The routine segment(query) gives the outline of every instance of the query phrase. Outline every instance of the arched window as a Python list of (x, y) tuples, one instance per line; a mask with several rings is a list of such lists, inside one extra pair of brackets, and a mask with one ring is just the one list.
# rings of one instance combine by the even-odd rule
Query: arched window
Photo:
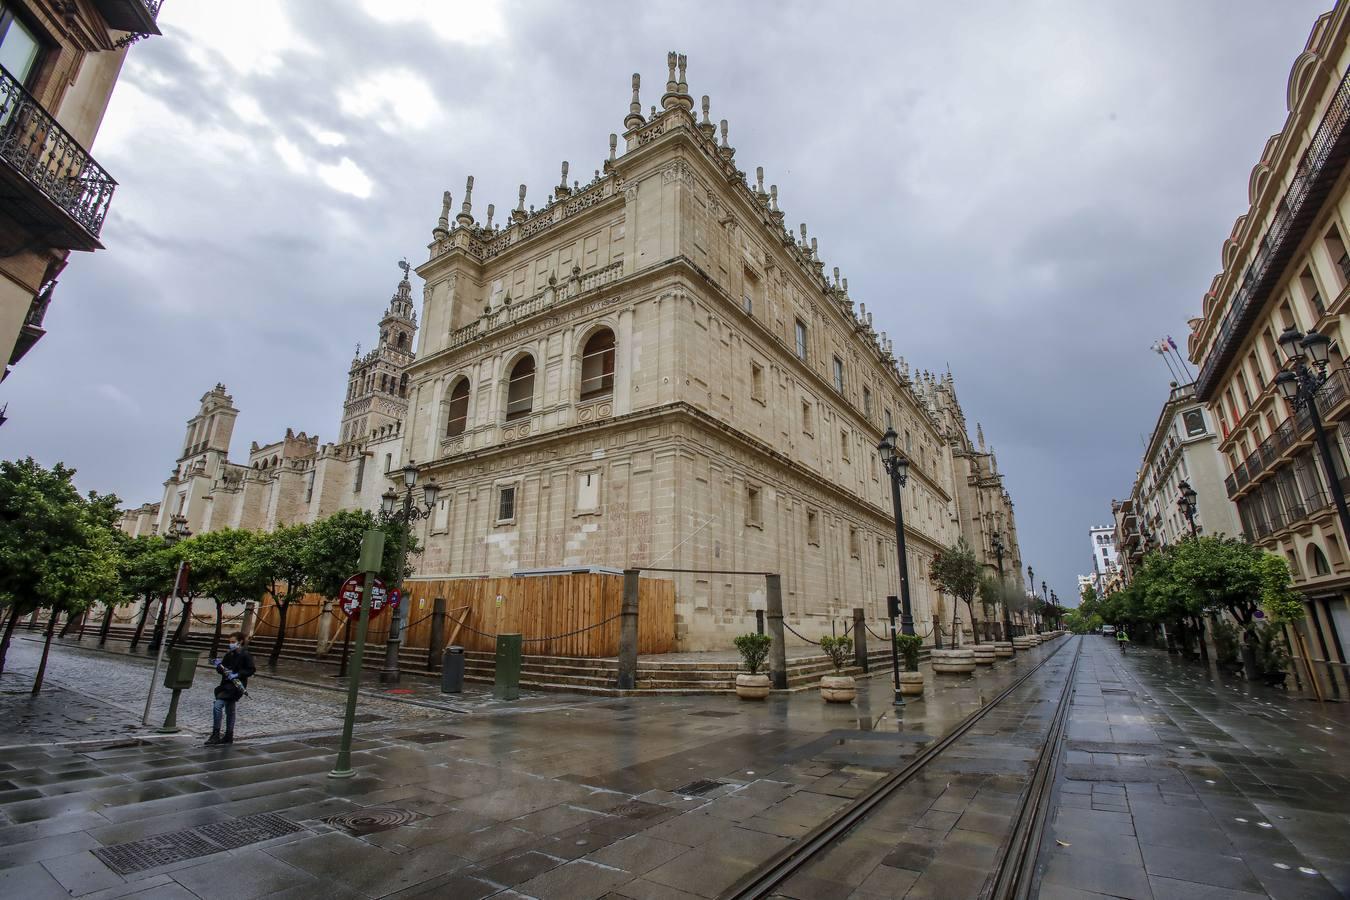
[(509, 376), (507, 396), (506, 420), (511, 421), (529, 416), (532, 411), (535, 371), (536, 366), (533, 357), (528, 355), (521, 358), (513, 367)]
[(1320, 547), (1313, 543), (1309, 548), (1308, 555), (1310, 559), (1310, 567), (1312, 568), (1314, 576), (1322, 576), (1331, 575), (1332, 571), (1325, 555)]
[(470, 388), (468, 379), (461, 378), (450, 391), (447, 407), (446, 437), (452, 437), (460, 435), (466, 430)]
[(614, 386), (615, 356), (615, 339), (612, 331), (604, 327), (593, 333), (587, 341), (583, 350), (581, 372), (580, 399), (585, 400), (597, 397), (612, 395)]
[(397, 341), (397, 347), (401, 350), (406, 348), (407, 340), (407, 334), (399, 331)]
[(399, 383), (399, 395), (402, 397), (407, 397), (408, 375), (409, 374), (405, 373), (401, 376)]

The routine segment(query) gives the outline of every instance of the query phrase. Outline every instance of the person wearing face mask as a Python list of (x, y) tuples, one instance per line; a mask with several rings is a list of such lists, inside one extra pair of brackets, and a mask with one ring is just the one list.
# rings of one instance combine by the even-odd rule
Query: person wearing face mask
[[(214, 689), (213, 729), (205, 745), (232, 744), (236, 715), (236, 703), (245, 693), (248, 678), (256, 671), (252, 657), (243, 643), (242, 632), (234, 632), (229, 637), (229, 649), (223, 658), (213, 661), (214, 668), (221, 674), (221, 683)], [(223, 735), (221, 731), (222, 717), (226, 726)]]

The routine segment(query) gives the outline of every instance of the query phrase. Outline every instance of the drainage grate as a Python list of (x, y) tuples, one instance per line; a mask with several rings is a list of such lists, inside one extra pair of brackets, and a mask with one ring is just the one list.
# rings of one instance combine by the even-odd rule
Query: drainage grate
[(252, 844), (291, 834), (301, 830), (300, 827), (276, 814), (260, 814), (231, 821), (212, 823), (200, 826), (194, 829), (198, 834), (226, 849), (237, 849)]
[(698, 780), (679, 788), (675, 789), (672, 793), (684, 796), (697, 796), (705, 794), (724, 785), (720, 781), (706, 780)]
[(300, 827), (276, 814), (267, 813), (199, 826), (191, 829), (164, 834), (93, 850), (93, 854), (117, 874), (125, 875), (245, 846), (300, 831)]
[(407, 735), (402, 735), (395, 738), (398, 740), (422, 744), (428, 744), (452, 741), (462, 739), (463, 736), (448, 733), (438, 732), (421, 732)]
[(365, 809), (339, 814), (320, 820), (341, 829), (355, 836), (362, 836), (388, 830), (415, 822), (426, 817), (410, 810), (388, 807), (370, 807)]

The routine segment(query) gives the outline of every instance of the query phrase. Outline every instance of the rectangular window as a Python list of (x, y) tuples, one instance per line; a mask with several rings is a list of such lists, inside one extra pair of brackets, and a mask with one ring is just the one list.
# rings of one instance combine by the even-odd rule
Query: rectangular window
[(849, 550), (851, 558), (860, 558), (861, 552), (861, 544), (857, 528), (853, 526), (849, 526)]
[(1306, 267), (1300, 276), (1300, 284), (1309, 303), (1315, 311), (1318, 318), (1324, 316), (1326, 312), (1325, 305), (1310, 267)]
[(820, 532), (818, 514), (812, 510), (808, 510), (806, 514), (807, 518), (807, 537), (808, 543), (819, 546), (820, 542)]
[(504, 486), (499, 489), (499, 500), (497, 522), (505, 522), (515, 519), (516, 486)]
[(801, 404), (802, 418), (802, 429), (804, 433), (809, 435), (813, 434), (813, 405), (811, 401), (803, 400)]
[(843, 361), (837, 356), (833, 356), (833, 380), (836, 391), (842, 394), (844, 391), (844, 366)]
[(840, 430), (840, 454), (843, 461), (849, 462), (849, 436), (847, 430)]
[(765, 403), (764, 371), (763, 367), (756, 363), (751, 362), (751, 398), (761, 403)]
[(910, 433), (907, 429), (904, 434), (905, 444), (905, 451), (908, 455), (912, 453), (912, 442)]
[(747, 486), (746, 493), (746, 522), (747, 526), (762, 527), (762, 494), (760, 488), (753, 486)]
[(358, 459), (357, 464), (353, 488), (354, 492), (359, 493), (362, 488), (366, 458), (363, 453)]
[(870, 418), (872, 414), (872, 396), (869, 388), (865, 386), (863, 388), (863, 410), (866, 417)]
[(879, 537), (876, 540), (876, 549), (877, 563), (878, 567), (885, 567), (885, 547), (883, 539)]
[[(22, 87), (31, 87), (42, 47), (37, 35), (29, 29), (8, 10), (0, 5), (0, 63)], [(17, 98), (12, 98), (8, 105), (11, 110)], [(7, 109), (2, 120), (7, 122), (9, 117)]]
[(885, 424), (888, 429), (893, 428), (893, 421), (891, 412), (888, 407), (884, 412), (884, 416)]
[(305, 502), (308, 503), (312, 501), (313, 492), (316, 470), (311, 469), (308, 479), (307, 484)]
[(431, 527), (432, 533), (444, 533), (448, 531), (449, 525), (450, 500), (446, 499), (439, 499), (433, 512)]
[(796, 354), (799, 359), (803, 361), (807, 361), (807, 326), (799, 318), (795, 322), (795, 344)]
[(753, 314), (753, 299), (750, 293), (746, 293), (743, 297), (743, 309), (748, 314)]

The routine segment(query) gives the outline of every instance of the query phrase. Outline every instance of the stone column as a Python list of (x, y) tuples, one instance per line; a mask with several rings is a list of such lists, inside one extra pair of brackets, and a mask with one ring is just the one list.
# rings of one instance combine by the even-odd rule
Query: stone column
[(333, 620), (333, 601), (326, 598), (323, 602), (319, 622), (316, 649), (316, 657), (321, 658), (326, 655), (331, 646), (331, 640)]
[(777, 574), (766, 575), (766, 602), (769, 633), (772, 640), (769, 657), (771, 682), (774, 688), (784, 690), (788, 687), (786, 668), (785, 635), (781, 586), (781, 575)]
[(250, 600), (245, 602), (245, 610), (241, 630), (243, 637), (244, 643), (248, 644), (252, 637), (254, 632), (257, 601)]
[(636, 569), (628, 569), (624, 571), (623, 594), (621, 613), (621, 626), (616, 687), (621, 690), (633, 690), (636, 686), (636, 680), (638, 649), (638, 610), (640, 571)]
[(853, 628), (855, 664), (862, 668), (865, 674), (870, 671), (867, 642), (867, 632), (865, 624), (865, 614), (863, 608), (853, 608)]

